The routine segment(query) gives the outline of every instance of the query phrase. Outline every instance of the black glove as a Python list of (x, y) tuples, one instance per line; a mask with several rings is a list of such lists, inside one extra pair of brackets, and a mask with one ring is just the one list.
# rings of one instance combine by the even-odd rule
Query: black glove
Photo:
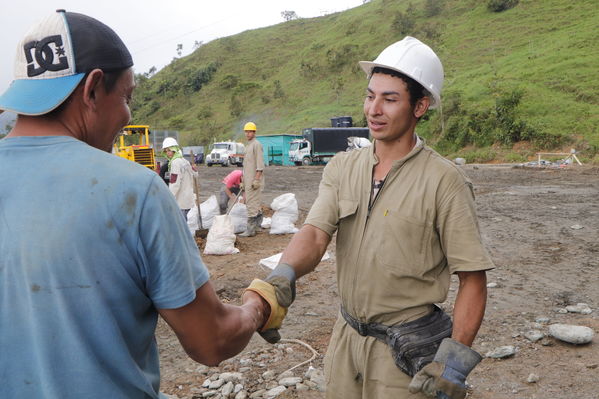
[(432, 362), (426, 366), (415, 375), (409, 385), (409, 391), (412, 393), (422, 392), (428, 396), (439, 399), (463, 399), (466, 395), (466, 388), (465, 381), (467, 376), (482, 359), (481, 355), (467, 346), (460, 343), (450, 338), (445, 338), (441, 343)]
[[(279, 306), (287, 308), (291, 305), (295, 298), (296, 293), (295, 284), (296, 277), (294, 269), (288, 264), (284, 263), (277, 264), (277, 266), (264, 281), (265, 281), (274, 286), (277, 299)], [(272, 328), (258, 333), (267, 341), (272, 344), (278, 342), (281, 338), (278, 328)]]

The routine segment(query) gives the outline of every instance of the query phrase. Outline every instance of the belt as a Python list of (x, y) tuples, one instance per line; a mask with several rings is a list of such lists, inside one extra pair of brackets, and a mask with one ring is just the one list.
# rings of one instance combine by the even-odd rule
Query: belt
[(386, 343), (387, 331), (389, 328), (388, 326), (378, 323), (373, 322), (369, 323), (365, 323), (361, 322), (354, 318), (341, 306), (341, 313), (346, 322), (355, 330), (362, 336), (371, 336), (382, 341)]

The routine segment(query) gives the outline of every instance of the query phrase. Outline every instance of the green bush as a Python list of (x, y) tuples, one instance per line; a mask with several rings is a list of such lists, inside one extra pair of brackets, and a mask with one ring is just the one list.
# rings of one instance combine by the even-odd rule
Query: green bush
[(424, 15), (427, 17), (432, 17), (438, 15), (441, 11), (443, 7), (443, 3), (442, 0), (427, 0), (425, 1), (424, 10)]
[(342, 46), (338, 48), (333, 48), (328, 50), (326, 54), (326, 58), (328, 65), (332, 71), (339, 71), (346, 65), (351, 64), (352, 66), (355, 64), (355, 60), (358, 58), (357, 54), (358, 46), (353, 44), (348, 44)]
[(495, 12), (500, 12), (513, 8), (518, 5), (519, 1), (520, 0), (489, 0), (487, 4), (487, 7), (490, 11)]
[(219, 86), (224, 89), (230, 89), (236, 87), (239, 83), (240, 79), (237, 75), (229, 74), (228, 74), (220, 81)]
[(285, 93), (279, 80), (275, 80), (274, 83), (274, 85), (273, 98), (278, 99), (284, 98), (285, 97)]
[(407, 13), (398, 12), (393, 20), (391, 25), (394, 30), (401, 35), (405, 35), (411, 33), (415, 26), (415, 22), (413, 16)]
[(186, 88), (188, 92), (190, 91), (195, 92), (199, 91), (202, 87), (211, 81), (212, 77), (219, 67), (216, 63), (212, 63), (205, 68), (201, 68), (194, 71), (190, 71), (190, 73), (186, 74), (188, 76), (186, 84)]
[(468, 152), (463, 155), (467, 162), (468, 163), (482, 163), (489, 162), (493, 160), (497, 157), (497, 153), (491, 148), (483, 148), (485, 149), (480, 149)]
[(527, 161), (527, 157), (521, 154), (515, 153), (508, 153), (505, 157), (506, 162), (511, 163), (522, 163)]
[[(548, 133), (540, 128), (535, 128), (526, 123), (518, 114), (518, 108), (524, 96), (524, 90), (518, 88), (505, 92), (498, 92), (494, 107), (486, 109), (469, 111), (462, 108), (461, 93), (449, 93), (445, 98), (445, 108), (443, 114), (444, 132), (437, 132), (438, 140), (436, 144), (440, 152), (451, 152), (470, 145), (478, 147), (487, 147), (496, 143), (508, 146), (520, 141), (528, 141), (541, 148), (554, 148), (564, 144), (565, 135)], [(442, 126), (437, 116), (431, 119), (431, 124)]]

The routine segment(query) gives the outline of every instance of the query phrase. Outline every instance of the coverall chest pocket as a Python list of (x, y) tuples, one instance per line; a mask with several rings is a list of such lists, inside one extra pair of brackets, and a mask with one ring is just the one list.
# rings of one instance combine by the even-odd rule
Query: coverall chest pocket
[(341, 223), (344, 219), (352, 216), (356, 213), (358, 206), (358, 201), (350, 199), (339, 199), (339, 219)]
[(358, 201), (349, 199), (345, 200), (340, 198), (338, 205), (338, 217), (337, 244), (337, 256), (343, 259), (355, 245), (354, 240), (356, 236), (356, 225), (355, 220), (358, 208)]
[(376, 258), (380, 261), (381, 265), (396, 275), (419, 275), (425, 273), (424, 266), (425, 251), (430, 247), (430, 235), (432, 231), (432, 225), (423, 220), (396, 211), (388, 210), (383, 218), (381, 227), (377, 233), (380, 251), (377, 251)]

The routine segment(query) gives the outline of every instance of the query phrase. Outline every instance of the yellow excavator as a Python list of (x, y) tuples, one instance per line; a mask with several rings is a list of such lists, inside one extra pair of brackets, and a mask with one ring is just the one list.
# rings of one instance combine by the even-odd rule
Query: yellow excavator
[(149, 136), (151, 133), (149, 129), (149, 125), (128, 125), (123, 128), (114, 144), (113, 154), (140, 164), (154, 170), (156, 168), (154, 151), (150, 144)]

